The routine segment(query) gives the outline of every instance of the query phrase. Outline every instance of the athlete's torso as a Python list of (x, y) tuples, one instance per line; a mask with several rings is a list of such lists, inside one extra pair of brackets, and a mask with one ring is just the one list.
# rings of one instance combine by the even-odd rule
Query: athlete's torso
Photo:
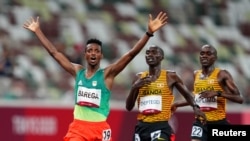
[[(169, 88), (167, 82), (167, 73), (169, 73), (165, 70), (161, 70), (161, 72), (159, 78), (153, 82), (148, 85), (141, 88), (140, 88), (137, 101), (139, 110), (139, 115), (138, 113), (137, 119), (142, 121), (145, 122), (165, 121), (167, 121), (170, 119), (171, 115), (171, 105), (174, 99), (172, 92)], [(142, 72), (141, 77), (145, 77), (148, 73), (149, 72)]]
[(198, 94), (203, 91), (211, 90), (212, 91), (223, 91), (223, 90), (219, 84), (217, 77), (220, 70), (219, 68), (215, 68), (215, 69), (209, 76), (204, 78), (202, 76), (202, 71), (200, 70), (199, 69), (195, 75), (194, 88), (195, 100), (197, 104), (201, 107), (201, 109), (206, 115), (208, 121), (215, 121), (223, 119), (226, 117), (226, 113), (225, 109), (226, 99), (222, 97), (218, 97), (216, 96), (212, 98), (203, 98), (205, 99), (198, 98)]
[(106, 87), (104, 77), (104, 70), (102, 69), (97, 70), (95, 74), (90, 78), (85, 78), (86, 69), (81, 69), (83, 70), (78, 71), (76, 78), (75, 85), (75, 99), (74, 118), (77, 119), (87, 121), (105, 121), (110, 111), (110, 104), (109, 106), (110, 94), (111, 94), (110, 90)]

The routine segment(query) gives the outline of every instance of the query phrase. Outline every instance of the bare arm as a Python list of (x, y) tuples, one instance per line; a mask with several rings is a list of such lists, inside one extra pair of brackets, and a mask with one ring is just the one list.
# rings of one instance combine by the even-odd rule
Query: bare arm
[(231, 101), (238, 103), (243, 103), (243, 98), (241, 96), (238, 88), (234, 82), (234, 81), (231, 75), (228, 71), (224, 70), (222, 70), (221, 72), (220, 70), (219, 77), (218, 75), (220, 85), (222, 86), (225, 91), (224, 93), (221, 93), (221, 97), (224, 97), (230, 100)]
[(168, 72), (167, 74), (168, 80), (167, 78), (169, 87), (173, 89), (173, 87), (177, 87), (176, 88), (183, 96), (188, 103), (188, 105), (194, 106), (196, 104), (194, 100), (193, 95), (187, 88), (184, 84), (182, 80), (180, 78), (176, 73), (177, 72)]
[[(176, 111), (177, 108), (180, 107), (188, 106), (190, 104), (185, 100), (180, 100), (182, 101), (177, 101), (172, 104), (171, 109), (173, 112)], [(193, 76), (193, 82), (194, 84), (195, 75), (197, 72), (198, 71), (194, 71)], [(194, 85), (193, 83), (192, 85)], [(192, 96), (194, 96), (193, 94)]]
[(143, 86), (151, 83), (152, 82), (151, 78), (146, 76), (147, 77), (140, 78), (140, 74), (137, 74), (135, 79), (133, 81), (132, 88), (131, 86), (130, 92), (126, 100), (126, 109), (129, 111), (131, 111), (133, 108), (135, 104), (135, 102), (137, 98), (139, 91), (139, 89)]
[[(141, 39), (137, 42), (131, 50), (125, 54), (113, 64), (108, 67), (107, 70), (108, 74), (114, 77), (122, 71), (131, 61), (142, 49), (145, 45), (149, 39), (150, 38), (147, 34), (143, 35)], [(158, 30), (162, 27), (167, 23), (167, 14), (163, 12), (160, 12), (155, 19), (153, 19), (151, 14), (149, 15), (148, 28), (148, 33), (152, 34)]]
[[(234, 82), (234, 81), (231, 75), (228, 71), (224, 70), (221, 70), (218, 75), (218, 80), (220, 85), (223, 89), (224, 90), (220, 95), (220, 97), (223, 97), (233, 102), (239, 103), (242, 104), (243, 102), (243, 98), (241, 96), (238, 88)], [(200, 97), (206, 98), (211, 97), (218, 96), (219, 93), (216, 91), (204, 91), (203, 93), (202, 91)]]
[(26, 22), (23, 26), (25, 28), (35, 33), (36, 35), (43, 45), (43, 46), (52, 57), (68, 72), (73, 76), (75, 76), (78, 69), (82, 68), (82, 66), (80, 65), (74, 64), (69, 61), (64, 54), (63, 54), (57, 50), (55, 46), (51, 43), (43, 33), (41, 29), (40, 28), (39, 17), (35, 18), (37, 19), (32, 18)]
[(193, 109), (196, 116), (197, 117), (201, 117), (206, 120), (206, 118), (205, 114), (201, 111), (200, 110), (195, 101), (193, 95), (187, 88), (183, 83), (183, 82), (180, 78), (176, 73), (172, 72), (173, 73), (168, 73), (168, 81), (170, 81), (171, 86), (169, 87), (173, 88), (171, 87), (176, 87), (176, 88), (183, 96), (187, 102), (188, 103), (184, 102), (185, 101), (179, 103), (179, 106), (183, 106), (187, 104), (191, 105), (191, 106)]
[(139, 88), (137, 88), (134, 86), (137, 79), (138, 81), (139, 77), (135, 77), (137, 78), (133, 81), (132, 86), (130, 90), (129, 94), (126, 100), (126, 108), (129, 112), (130, 111), (134, 108), (135, 102), (137, 98), (139, 90)]

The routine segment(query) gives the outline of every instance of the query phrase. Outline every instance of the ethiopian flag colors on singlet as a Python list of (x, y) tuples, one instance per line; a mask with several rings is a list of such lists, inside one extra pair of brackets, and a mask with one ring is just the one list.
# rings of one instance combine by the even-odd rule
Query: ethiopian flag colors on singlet
[(110, 94), (111, 94), (110, 90), (106, 88), (104, 77), (104, 70), (102, 69), (97, 70), (95, 74), (90, 78), (85, 78), (86, 69), (81, 69), (83, 70), (78, 71), (75, 82), (75, 88), (74, 93), (75, 97), (74, 118), (74, 119), (78, 119), (80, 120), (97, 122), (102, 121), (106, 121), (108, 114), (109, 116), (110, 108), (109, 102), (110, 98)]

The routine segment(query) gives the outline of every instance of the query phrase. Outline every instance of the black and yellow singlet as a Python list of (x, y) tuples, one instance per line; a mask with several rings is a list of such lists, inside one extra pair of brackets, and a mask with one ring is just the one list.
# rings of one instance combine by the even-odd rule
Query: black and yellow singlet
[[(201, 77), (202, 75), (202, 70), (198, 70), (196, 74), (195, 75), (194, 87), (194, 91), (193, 93), (197, 96), (200, 92), (208, 90), (215, 91), (222, 91), (223, 93), (223, 90), (219, 84), (217, 77), (220, 70), (219, 68), (215, 68), (213, 72), (207, 77)], [(215, 121), (224, 119), (226, 116), (226, 98), (214, 96), (216, 97), (212, 98), (216, 101), (212, 102), (211, 102), (212, 100), (209, 102), (214, 104), (212, 110), (205, 111), (203, 110), (206, 115), (207, 119), (207, 121)], [(196, 99), (197, 104), (206, 105), (210, 105), (208, 104), (209, 100), (203, 100), (205, 99), (197, 101)]]
[[(169, 73), (165, 70), (161, 70), (161, 72), (159, 78), (153, 82), (146, 86), (143, 86), (143, 87), (139, 89), (139, 92), (137, 101), (138, 107), (139, 109), (145, 105), (151, 102), (152, 104), (157, 103), (157, 108), (160, 107), (159, 109), (161, 109), (156, 113), (148, 114), (144, 114), (141, 110), (137, 116), (137, 119), (142, 121), (145, 122), (165, 121), (167, 121), (170, 119), (171, 115), (171, 105), (174, 100), (174, 97), (171, 90), (169, 88), (167, 84), (167, 73)], [(141, 78), (147, 76), (148, 72), (148, 71), (141, 73)], [(151, 99), (147, 97), (158, 97), (153, 99)]]

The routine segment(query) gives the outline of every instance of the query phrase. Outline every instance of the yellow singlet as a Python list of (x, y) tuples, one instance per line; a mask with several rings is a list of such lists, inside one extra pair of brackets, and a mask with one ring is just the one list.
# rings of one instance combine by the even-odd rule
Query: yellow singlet
[[(196, 95), (203, 91), (209, 90), (216, 91), (222, 91), (223, 93), (223, 90), (219, 84), (218, 81), (217, 76), (220, 71), (220, 69), (219, 68), (215, 68), (215, 69), (211, 74), (211, 75), (205, 78), (202, 78), (202, 70), (198, 70), (196, 74), (195, 73), (194, 90), (194, 94)], [(217, 100), (215, 102), (217, 107), (210, 111), (204, 111), (205, 115), (206, 113), (207, 121), (215, 121), (223, 119), (226, 117), (226, 99), (222, 97), (217, 97), (216, 95), (215, 99)], [(207, 101), (203, 101), (204, 104)]]
[[(152, 96), (153, 97), (161, 97), (157, 100), (161, 102), (159, 104), (162, 110), (157, 113), (147, 115), (140, 112), (139, 113), (137, 117), (138, 120), (142, 120), (144, 122), (166, 121), (167, 121), (170, 119), (171, 115), (171, 105), (174, 99), (174, 97), (171, 90), (169, 88), (167, 84), (167, 73), (169, 73), (165, 70), (161, 70), (161, 73), (158, 79), (148, 85), (141, 88), (140, 88), (137, 101), (138, 107), (140, 110), (140, 106), (143, 104), (142, 100), (143, 98)], [(142, 78), (146, 76), (147, 76), (148, 72), (146, 71), (147, 72), (142, 72), (141, 77)]]

